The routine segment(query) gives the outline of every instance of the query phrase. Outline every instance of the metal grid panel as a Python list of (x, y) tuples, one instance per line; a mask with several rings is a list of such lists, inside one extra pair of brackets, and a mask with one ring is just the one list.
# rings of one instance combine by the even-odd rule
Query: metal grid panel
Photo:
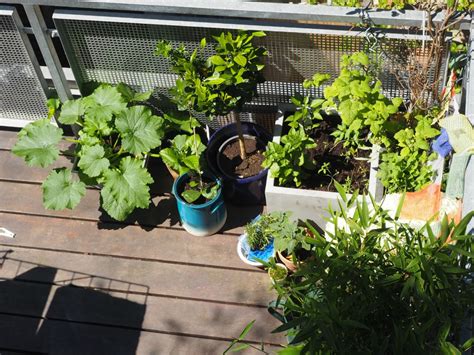
[[(184, 18), (159, 21), (144, 15), (130, 14), (116, 14), (81, 11), (61, 11), (54, 14), (55, 22), (73, 70), (80, 87), (90, 81), (116, 83), (125, 82), (139, 90), (156, 89), (155, 96), (168, 96), (168, 89), (173, 86), (176, 77), (171, 71), (167, 60), (153, 55), (156, 42), (161, 39), (166, 39), (177, 45), (182, 44), (191, 50), (198, 46), (201, 38), (218, 34), (223, 31), (235, 31), (240, 28), (263, 28), (267, 34), (266, 38), (259, 39), (259, 44), (265, 46), (269, 53), (264, 74), (267, 81), (258, 87), (259, 97), (253, 101), (250, 110), (265, 110), (275, 112), (278, 104), (290, 102), (290, 98), (296, 91), (305, 92), (301, 84), (304, 79), (311, 78), (315, 72), (328, 73), (334, 78), (339, 74), (339, 63), (342, 55), (362, 50), (368, 51), (367, 42), (362, 34), (341, 29), (332, 31), (323, 27), (319, 29), (311, 24), (293, 22), (290, 26), (273, 22), (268, 28), (260, 21), (247, 22), (247, 27), (237, 20), (233, 23), (219, 23), (214, 19), (207, 22), (203, 19)], [(408, 59), (402, 55), (408, 47), (417, 47), (420, 59), (427, 60), (429, 41), (423, 49), (419, 36), (413, 36), (408, 40), (399, 35), (387, 34), (371, 54), (378, 66), (379, 77), (388, 96), (400, 96), (408, 98), (409, 92), (398, 82), (405, 77)], [(444, 73), (445, 61), (439, 69), (440, 73)], [(313, 93), (321, 96), (321, 91)], [(214, 127), (221, 125), (214, 123)], [(433, 67), (431, 75), (435, 72)]]
[(0, 7), (0, 125), (20, 127), (32, 121), (47, 117), (46, 96), (45, 92), (46, 86), (44, 80), (40, 75), (39, 66), (34, 56), (26, 35), (18, 31), (21, 24), (15, 8)]

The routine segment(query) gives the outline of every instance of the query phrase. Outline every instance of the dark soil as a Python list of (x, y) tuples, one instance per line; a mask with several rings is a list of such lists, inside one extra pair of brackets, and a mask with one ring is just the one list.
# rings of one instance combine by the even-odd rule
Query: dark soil
[[(314, 190), (337, 192), (334, 183), (336, 180), (340, 185), (348, 184), (351, 192), (357, 189), (361, 192), (367, 191), (370, 168), (370, 163), (366, 160), (360, 160), (346, 156), (347, 150), (343, 147), (341, 143), (334, 145), (334, 137), (331, 135), (335, 130), (341, 119), (337, 116), (324, 116), (324, 120), (320, 124), (310, 135), (318, 145), (308, 152), (314, 160), (316, 164), (316, 170), (308, 172), (310, 177), (303, 182), (300, 188)], [(370, 150), (360, 150), (357, 155), (358, 158), (368, 159), (370, 155)], [(326, 170), (323, 166), (327, 166)]]
[(247, 155), (247, 159), (242, 160), (240, 156), (240, 149), (239, 142), (237, 139), (229, 144), (224, 148), (223, 153), (219, 156), (221, 169), (228, 175), (243, 178), (254, 176), (264, 169), (261, 165), (264, 159), (262, 152), (264, 151), (264, 147), (255, 139), (245, 137), (244, 140), (245, 148)]

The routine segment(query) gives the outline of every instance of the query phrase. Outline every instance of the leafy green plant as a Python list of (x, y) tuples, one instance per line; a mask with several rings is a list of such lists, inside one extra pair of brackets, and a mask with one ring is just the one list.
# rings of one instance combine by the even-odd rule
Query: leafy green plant
[(431, 181), (433, 173), (432, 169), (427, 163), (436, 157), (436, 153), (430, 153), (430, 140), (438, 135), (440, 131), (432, 126), (432, 119), (431, 115), (414, 115), (406, 114), (408, 123), (416, 126), (413, 128), (409, 127), (398, 131), (394, 136), (395, 144), (386, 152), (381, 155), (381, 162), (379, 168), (378, 176), (382, 183), (389, 193), (405, 191), (418, 191)]
[[(301, 125), (308, 133), (319, 126), (318, 121), (321, 121), (323, 118), (321, 114), (322, 106), (326, 100), (319, 98), (312, 98), (310, 95), (304, 96), (298, 93), (290, 99), (296, 108), (295, 114), (289, 116), (284, 120), (288, 123), (289, 127), (297, 129)], [(305, 80), (303, 83), (303, 87), (307, 89), (320, 86), (330, 79), (330, 75), (316, 73), (311, 80)]]
[(219, 191), (220, 185), (213, 181), (207, 182), (203, 177), (202, 172), (196, 174), (190, 173), (191, 179), (186, 185), (181, 195), (189, 204), (193, 203), (197, 201), (202, 197), (207, 200), (211, 200), (215, 198)]
[(279, 185), (284, 186), (292, 181), (297, 187), (301, 186), (302, 180), (309, 176), (309, 172), (315, 169), (314, 161), (306, 154), (308, 150), (317, 146), (314, 140), (308, 136), (303, 128), (296, 129), (292, 127), (288, 133), (281, 137), (281, 143), (279, 144), (273, 142), (269, 142), (264, 153), (265, 160), (263, 161), (262, 166), (269, 169), (271, 176), (278, 180)]
[[(16, 155), (23, 158), (29, 166), (46, 167), (52, 164), (58, 157), (60, 152), (58, 144), (63, 139), (76, 144), (77, 165), (79, 172), (77, 178), (69, 168), (53, 169), (42, 185), (44, 206), (49, 209), (58, 210), (66, 208), (72, 209), (76, 207), (86, 192), (86, 185), (101, 185), (101, 199), (104, 210), (114, 219), (122, 221), (136, 208), (148, 208), (150, 199), (149, 185), (154, 181), (144, 166), (145, 157), (150, 150), (160, 146), (163, 133), (163, 118), (154, 115), (148, 107), (137, 103), (148, 99), (152, 92), (136, 93), (124, 84), (113, 86), (102, 84), (89, 96), (74, 100), (69, 100), (61, 105), (58, 119), (62, 124), (76, 125), (81, 128), (77, 139), (71, 139), (63, 136), (63, 130), (50, 123), (49, 119), (40, 120), (27, 125), (19, 132), (17, 141), (12, 151)], [(53, 110), (58, 107), (55, 103), (49, 108)]]
[(168, 166), (180, 174), (189, 173), (190, 178), (180, 195), (189, 203), (194, 203), (202, 197), (208, 200), (214, 199), (218, 194), (220, 186), (214, 181), (208, 181), (203, 172), (202, 160), (202, 155), (206, 148), (202, 141), (194, 126), (192, 135), (178, 135), (171, 140), (171, 146), (161, 150), (159, 155)]
[(207, 44), (206, 38), (201, 39), (200, 47), (189, 53), (184, 46), (174, 47), (169, 41), (159, 41), (156, 47), (155, 54), (169, 59), (173, 70), (178, 76), (175, 87), (171, 91), (174, 100), (180, 110), (191, 110), (202, 113), (210, 118), (231, 113), (236, 122), (239, 134), (241, 153), (242, 160), (246, 157), (244, 145), (244, 140), (240, 126), (240, 119), (236, 111), (240, 111), (245, 103), (251, 101), (257, 94), (256, 88), (258, 84), (264, 81), (262, 71), (264, 67), (263, 58), (268, 54), (263, 47), (255, 47), (252, 42), (255, 37), (265, 37), (265, 32), (240, 32), (235, 36), (229, 32), (212, 37), (216, 42), (212, 49), (215, 54), (206, 58), (203, 52)]
[(247, 241), (249, 245), (252, 250), (260, 250), (269, 244), (276, 234), (280, 233), (282, 228), (285, 228), (285, 224), (288, 220), (287, 216), (282, 212), (270, 212), (272, 213), (263, 214), (257, 219), (249, 223), (245, 227), (245, 232), (247, 235)]
[(277, 212), (274, 217), (274, 221), (271, 225), (272, 231), (273, 229), (272, 235), (274, 239), (274, 243), (275, 249), (288, 255), (290, 255), (298, 249), (310, 250), (310, 245), (306, 241), (307, 234), (305, 228), (298, 226), (298, 224), (290, 219), (291, 212)]
[(268, 273), (270, 277), (276, 281), (280, 281), (284, 280), (287, 276), (288, 275), (288, 271), (284, 265), (279, 263), (275, 263), (268, 269)]
[(326, 101), (322, 106), (326, 109), (335, 109), (339, 114), (342, 121), (334, 135), (337, 142), (342, 142), (344, 146), (355, 152), (358, 149), (367, 145), (366, 143), (390, 146), (390, 126), (387, 122), (390, 116), (398, 112), (400, 106), (403, 102), (401, 98), (388, 99), (381, 92), (382, 83), (371, 75), (369, 57), (361, 52), (356, 52), (350, 56), (346, 55), (341, 58), (341, 73), (331, 85), (324, 89), (324, 94)]
[(161, 149), (159, 155), (167, 166), (181, 175), (187, 172), (192, 171), (196, 172), (202, 170), (201, 167), (202, 153), (205, 151), (206, 147), (202, 142), (200, 136), (194, 131), (193, 133), (188, 135), (184, 134), (175, 136), (170, 142), (170, 147)]
[(472, 281), (474, 249), (474, 236), (466, 233), (466, 227), (474, 215), (471, 211), (457, 226), (446, 218), (442, 220), (439, 234), (434, 232), (429, 223), (420, 229), (405, 224), (390, 216), (374, 200), (360, 199), (355, 193), (349, 201), (343, 193), (341, 197), (347, 207), (338, 212), (330, 211), (331, 228), (327, 228), (325, 236), (312, 229), (314, 237), (310, 241), (314, 257), (309, 259), (292, 275), (287, 280), (287, 287), (278, 287), (277, 306), (271, 308), (272, 313), (284, 323), (273, 332), (292, 332), (291, 347), (300, 346), (300, 354), (339, 354), (348, 352), (358, 354), (404, 354), (408, 353), (425, 354), (457, 354), (471, 347), (474, 337), (460, 344), (459, 332), (464, 320), (472, 316), (474, 305), (474, 285)]

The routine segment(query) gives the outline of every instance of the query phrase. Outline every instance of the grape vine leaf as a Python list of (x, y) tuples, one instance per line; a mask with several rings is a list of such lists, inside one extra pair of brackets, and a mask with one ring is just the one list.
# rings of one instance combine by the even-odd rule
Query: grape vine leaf
[(152, 177), (142, 165), (142, 160), (136, 159), (129, 156), (121, 160), (120, 165), (118, 169), (110, 169), (104, 172), (104, 178), (103, 189), (101, 190), (102, 206), (110, 216), (119, 221), (125, 220), (130, 213), (136, 208), (148, 208), (150, 201), (149, 186), (153, 181)]
[(74, 181), (72, 178), (72, 174), (71, 169), (61, 168), (52, 170), (42, 185), (43, 195), (43, 204), (46, 209), (57, 210), (61, 210), (66, 208), (73, 209), (78, 205), (82, 197), (85, 195), (86, 187), (84, 183), (80, 181)]
[(81, 148), (80, 157), (78, 164), (79, 168), (87, 175), (90, 177), (98, 177), (103, 172), (109, 168), (110, 163), (108, 159), (104, 157), (105, 153), (104, 148), (98, 144), (93, 146), (84, 146)]
[(60, 123), (72, 125), (76, 123), (80, 120), (82, 115), (84, 115), (85, 111), (85, 107), (81, 98), (76, 100), (68, 100), (62, 105), (60, 114), (58, 119)]
[(147, 106), (138, 105), (129, 108), (129, 109), (121, 112), (117, 117), (115, 123), (118, 130), (122, 138), (122, 149), (133, 154), (137, 155), (141, 153), (147, 152), (160, 145), (163, 134), (162, 128), (163, 122), (162, 118), (155, 116), (153, 116), (151, 111)]
[(51, 124), (48, 119), (42, 119), (29, 124), (22, 129), (18, 135), (18, 140), (12, 150), (13, 154), (23, 158), (27, 164), (27, 165), (32, 166), (46, 167), (52, 163), (58, 158), (59, 152), (58, 144), (62, 138), (63, 130)]

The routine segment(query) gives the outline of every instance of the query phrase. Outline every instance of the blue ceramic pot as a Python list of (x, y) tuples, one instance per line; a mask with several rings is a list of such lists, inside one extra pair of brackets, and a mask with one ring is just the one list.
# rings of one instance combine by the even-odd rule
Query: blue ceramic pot
[(227, 213), (223, 198), (221, 181), (215, 177), (206, 176), (216, 181), (220, 187), (218, 194), (215, 198), (203, 204), (197, 205), (187, 203), (180, 195), (183, 189), (184, 184), (189, 181), (190, 176), (186, 173), (177, 178), (174, 183), (172, 188), (172, 192), (176, 199), (178, 211), (182, 225), (191, 234), (197, 236), (205, 236), (215, 234), (224, 226), (227, 217)]
[[(237, 131), (236, 124), (233, 123), (221, 128), (212, 135), (207, 146), (206, 153), (206, 158), (209, 166), (213, 173), (220, 177), (224, 180), (224, 193), (226, 200), (237, 205), (258, 205), (265, 204), (265, 186), (268, 169), (264, 169), (258, 174), (254, 176), (245, 178), (234, 178), (224, 175), (219, 168), (217, 161), (220, 147), (227, 141), (233, 137), (237, 137)], [(241, 122), (242, 126), (242, 134), (256, 137), (265, 147), (272, 137), (264, 128), (254, 123), (248, 122)]]

